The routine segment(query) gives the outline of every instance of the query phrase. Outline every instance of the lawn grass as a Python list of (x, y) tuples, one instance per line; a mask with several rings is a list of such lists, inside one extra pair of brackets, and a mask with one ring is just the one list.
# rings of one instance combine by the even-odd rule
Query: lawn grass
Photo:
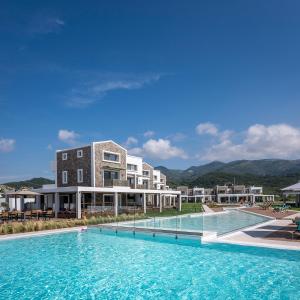
[(159, 211), (155, 211), (147, 212), (146, 215), (148, 217), (166, 217), (179, 215), (191, 213), (196, 213), (203, 212), (202, 204), (200, 203), (182, 203), (182, 208), (181, 212), (177, 211), (178, 210), (173, 208), (167, 209), (162, 209), (164, 210), (160, 213)]
[(292, 207), (290, 208), (291, 210), (300, 211), (300, 208), (298, 207)]

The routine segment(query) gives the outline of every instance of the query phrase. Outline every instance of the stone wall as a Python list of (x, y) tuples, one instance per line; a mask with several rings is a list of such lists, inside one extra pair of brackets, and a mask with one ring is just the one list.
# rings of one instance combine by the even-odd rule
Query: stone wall
[[(72, 186), (91, 186), (91, 146), (86, 146), (80, 148), (72, 149), (64, 151), (60, 151), (56, 153), (57, 165), (57, 187)], [(83, 182), (78, 184), (77, 180), (77, 169), (83, 169)], [(62, 171), (68, 171), (68, 183), (63, 185), (62, 181)], [(77, 159), (77, 150), (83, 149), (83, 157)], [(67, 160), (62, 160), (63, 152), (68, 154)]]
[[(104, 143), (95, 143), (94, 145), (95, 157), (95, 186), (98, 187), (103, 187), (103, 180), (104, 172), (103, 172), (105, 169), (110, 170), (119, 171), (120, 173), (120, 180), (127, 180), (126, 175), (127, 160), (126, 159), (127, 155), (127, 151), (118, 145), (112, 142), (106, 142)], [(111, 152), (119, 154), (120, 158), (120, 162), (113, 162), (103, 161), (103, 152), (106, 151)]]
[[(144, 171), (149, 171), (150, 175), (149, 173), (150, 176), (149, 177), (150, 183), (149, 181), (149, 189), (153, 189), (154, 187), (153, 181), (154, 177), (153, 176), (153, 172), (154, 168), (150, 165), (144, 162), (143, 163), (143, 171), (146, 170)], [(147, 178), (148, 178), (148, 177), (144, 176)]]

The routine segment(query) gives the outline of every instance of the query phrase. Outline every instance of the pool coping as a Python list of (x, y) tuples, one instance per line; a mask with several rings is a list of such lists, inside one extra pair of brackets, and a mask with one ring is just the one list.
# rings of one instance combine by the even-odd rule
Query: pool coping
[[(254, 213), (250, 213), (251, 214), (265, 218), (266, 220), (260, 222), (253, 225), (247, 226), (240, 228), (234, 230), (223, 234), (219, 234), (215, 231), (208, 231), (206, 230), (202, 231), (190, 229), (173, 229), (169, 228), (147, 227), (136, 227), (137, 223), (145, 221), (145, 220), (129, 221), (118, 222), (96, 225), (96, 226), (101, 228), (105, 228), (117, 231), (117, 230), (138, 232), (155, 233), (162, 234), (160, 233), (178, 235), (195, 236), (201, 239), (201, 241), (206, 242), (212, 241), (225, 236), (239, 232), (250, 228), (254, 226), (260, 226), (269, 222), (274, 218)], [(147, 221), (156, 220), (175, 219), (174, 218), (185, 216), (184, 217), (209, 216), (214, 215), (225, 214), (233, 210), (238, 210), (244, 213), (248, 214), (249, 213), (238, 208), (230, 208), (223, 210), (225, 211), (210, 213), (191, 213), (177, 216), (163, 217), (154, 217), (146, 219)]]
[(47, 235), (58, 234), (63, 233), (74, 232), (78, 231), (79, 232), (87, 229), (87, 226), (78, 226), (76, 227), (64, 228), (58, 229), (44, 230), (31, 232), (17, 233), (12, 234), (0, 235), (0, 242), (3, 241), (16, 239), (27, 238), (43, 236)]

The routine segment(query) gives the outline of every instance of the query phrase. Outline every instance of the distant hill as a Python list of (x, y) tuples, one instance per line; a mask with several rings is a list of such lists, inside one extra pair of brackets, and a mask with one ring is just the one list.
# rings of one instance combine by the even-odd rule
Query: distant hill
[(291, 184), (298, 182), (300, 178), (300, 160), (263, 159), (265, 160), (239, 160), (226, 163), (216, 161), (200, 166), (193, 166), (185, 170), (173, 170), (160, 166), (156, 168), (162, 171), (167, 177), (168, 181), (171, 186), (182, 185), (211, 187), (217, 184), (223, 184), (235, 181), (237, 183), (249, 185), (263, 185), (265, 192), (276, 193), (280, 193), (280, 189)]
[(33, 188), (38, 188), (42, 186), (44, 184), (53, 184), (54, 182), (53, 180), (41, 177), (37, 178), (33, 178), (29, 180), (12, 182), (4, 183), (3, 185), (16, 189), (18, 189), (22, 187)]

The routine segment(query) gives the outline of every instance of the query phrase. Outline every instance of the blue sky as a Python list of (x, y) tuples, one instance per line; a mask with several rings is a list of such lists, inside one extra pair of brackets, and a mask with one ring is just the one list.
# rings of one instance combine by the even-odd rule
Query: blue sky
[(0, 182), (37, 176), (52, 177), (51, 166), (55, 150), (98, 140), (112, 139), (128, 147), (133, 154), (143, 155), (149, 163), (175, 168), (184, 168), (214, 160), (229, 161), (238, 159), (282, 158), (295, 159), (300, 157), (300, 124), (299, 118), (300, 98), (300, 1), (273, 1), (88, 1), (1, 1), (0, 18)]

